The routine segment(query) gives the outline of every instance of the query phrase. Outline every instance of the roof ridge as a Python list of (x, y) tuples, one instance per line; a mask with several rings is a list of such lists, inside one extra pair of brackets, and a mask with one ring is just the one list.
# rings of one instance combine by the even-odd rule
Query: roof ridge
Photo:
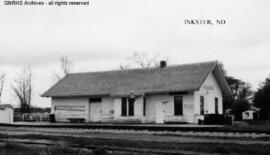
[[(146, 70), (161, 69), (158, 67), (151, 67), (147, 68), (133, 68), (121, 70), (121, 69), (106, 70), (104, 71), (94, 71), (84, 72), (70, 73), (67, 75), (72, 75), (87, 74), (96, 74), (100, 73), (115, 72), (130, 71), (142, 70)], [(212, 61), (208, 61), (198, 62), (189, 63), (179, 64), (175, 64), (166, 66), (166, 68), (170, 68), (184, 66), (194, 65), (207, 64), (214, 63), (218, 63), (217, 59)]]
[(156, 91), (164, 91), (171, 90), (184, 91), (193, 89), (197, 89), (201, 86), (201, 82), (213, 67), (217, 65), (218, 61), (206, 61), (208, 62), (187, 63), (185, 64), (171, 65), (165, 68), (154, 67), (148, 68), (139, 68), (123, 70), (115, 70), (92, 72), (77, 73), (73, 73), (69, 74), (59, 81), (53, 86), (46, 91), (42, 96), (44, 97), (71, 96), (89, 95), (98, 94), (115, 94), (122, 95), (131, 90), (141, 93)]

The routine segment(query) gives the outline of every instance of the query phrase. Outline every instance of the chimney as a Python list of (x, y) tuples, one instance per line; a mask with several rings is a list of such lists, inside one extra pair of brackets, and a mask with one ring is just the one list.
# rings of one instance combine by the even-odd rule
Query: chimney
[(162, 60), (161, 62), (160, 60), (160, 68), (165, 68), (167, 64), (166, 61)]

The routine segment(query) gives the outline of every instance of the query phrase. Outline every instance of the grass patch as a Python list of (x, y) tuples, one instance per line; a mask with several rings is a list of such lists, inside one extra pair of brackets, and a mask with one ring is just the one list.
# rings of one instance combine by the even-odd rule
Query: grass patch
[[(179, 143), (165, 142), (145, 141), (135, 140), (137, 141), (118, 139), (94, 138), (77, 137), (65, 136), (38, 135), (39, 134), (19, 135), (1, 135), (0, 133), (0, 138), (4, 139), (8, 138), (31, 139), (43, 139), (55, 141), (59, 141), (67, 143), (70, 145), (74, 145), (82, 147), (82, 148), (91, 146), (92, 147), (97, 147), (97, 149), (92, 152), (96, 154), (101, 154), (106, 153), (105, 149), (99, 147), (131, 148), (145, 149), (156, 150), (163, 150), (180, 151), (178, 150), (187, 151), (201, 152), (208, 153), (236, 154), (259, 155), (266, 155), (270, 154), (270, 145), (256, 144), (248, 144), (220, 143)], [(53, 154), (68, 155), (82, 155), (83, 153), (78, 150), (70, 149), (65, 146), (61, 147), (62, 146), (54, 147), (39, 151), (38, 153), (42, 152), (42, 155), (49, 155)], [(27, 152), (27, 155), (33, 155), (28, 153), (29, 148), (22, 148), (16, 145), (17, 152)], [(8, 150), (12, 148), (10, 145), (6, 145), (4, 150)], [(35, 149), (31, 148), (31, 151), (35, 152)], [(17, 155), (10, 152), (9, 155), (12, 154)], [(20, 151), (24, 149), (26, 151)], [(2, 155), (1, 150), (0, 153)]]
[(62, 145), (58, 145), (51, 147), (38, 146), (34, 146), (24, 145), (16, 143), (12, 143), (8, 142), (3, 145), (0, 145), (0, 155), (132, 155), (130, 154), (134, 155), (133, 153), (117, 152), (113, 152), (109, 153), (103, 148), (98, 148), (91, 151), (86, 151), (79, 149), (75, 149), (68, 146)]
[[(25, 145), (14, 143), (5, 143), (4, 145), (0, 146), (0, 154), (3, 155), (89, 155), (89, 153), (81, 151), (82, 150), (77, 149), (73, 149), (67, 146), (62, 146), (44, 147), (36, 147), (38, 146), (33, 147)], [(92, 155), (91, 153), (90, 155)]]

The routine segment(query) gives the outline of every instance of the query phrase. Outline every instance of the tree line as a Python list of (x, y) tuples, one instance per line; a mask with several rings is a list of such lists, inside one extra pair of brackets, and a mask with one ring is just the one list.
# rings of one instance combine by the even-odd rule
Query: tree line
[(224, 109), (231, 109), (232, 113), (235, 115), (235, 119), (237, 120), (241, 120), (242, 118), (242, 112), (254, 108), (259, 108), (260, 119), (264, 120), (269, 119), (270, 119), (270, 74), (265, 80), (265, 81), (260, 83), (259, 88), (255, 91), (251, 89), (251, 85), (248, 83), (240, 79), (227, 75), (227, 73), (222, 63), (219, 64), (230, 89), (232, 94), (229, 98), (224, 98), (223, 101), (224, 105)]
[[(15, 112), (28, 113), (32, 112), (43, 111), (42, 110), (36, 107), (31, 106), (33, 94), (33, 74), (32, 70), (30, 66), (24, 66), (21, 71), (13, 81), (11, 85), (11, 87), (19, 104), (19, 108), (15, 108)], [(55, 83), (65, 76), (71, 72), (73, 64), (71, 60), (66, 56), (63, 55), (59, 57), (59, 67), (60, 71), (56, 72), (53, 72), (53, 76), (54, 83)], [(0, 73), (0, 104), (1, 102), (2, 94), (6, 78), (7, 73)], [(45, 108), (43, 110), (48, 111), (49, 110)]]

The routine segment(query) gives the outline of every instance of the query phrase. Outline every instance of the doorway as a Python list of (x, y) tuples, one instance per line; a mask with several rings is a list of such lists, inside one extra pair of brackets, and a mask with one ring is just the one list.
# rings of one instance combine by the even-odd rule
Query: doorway
[(101, 111), (102, 113), (101, 104), (102, 103), (100, 98), (100, 100), (95, 99), (91, 99), (90, 97), (89, 102), (89, 120), (92, 122), (97, 122), (101, 121)]
[(165, 106), (164, 103), (159, 101), (155, 104), (155, 112), (156, 110), (155, 119), (156, 124), (157, 123), (164, 124), (165, 108), (164, 110)]

